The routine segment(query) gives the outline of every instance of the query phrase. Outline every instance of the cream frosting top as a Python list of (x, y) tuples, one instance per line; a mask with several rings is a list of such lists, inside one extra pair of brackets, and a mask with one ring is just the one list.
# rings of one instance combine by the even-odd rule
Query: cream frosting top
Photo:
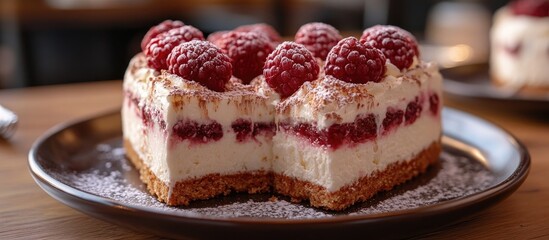
[(274, 111), (266, 97), (255, 93), (254, 87), (250, 85), (244, 85), (237, 79), (233, 78), (226, 84), (227, 92), (217, 92), (210, 90), (196, 82), (185, 79), (177, 75), (164, 71), (160, 72), (147, 67), (145, 58), (143, 54), (138, 54), (131, 61), (125, 77), (124, 89), (138, 96), (140, 106), (153, 107), (162, 112), (166, 112), (165, 120), (169, 126), (178, 120), (185, 119), (201, 122), (210, 120), (214, 120), (223, 125), (230, 125), (235, 119), (244, 118), (249, 118), (254, 121), (269, 122), (273, 121)]
[(279, 116), (279, 121), (284, 121), (291, 118), (293, 122), (315, 122), (318, 128), (323, 128), (335, 123), (353, 122), (358, 114), (372, 113), (384, 116), (386, 111), (387, 107), (397, 107), (401, 109), (405, 109), (410, 100), (427, 91), (433, 91), (440, 95), (442, 80), (437, 64), (418, 62), (409, 69), (402, 71), (387, 61), (387, 74), (381, 82), (370, 82), (363, 84), (348, 83), (330, 76), (323, 76), (313, 82), (307, 82), (293, 95), (277, 104), (277, 112)]

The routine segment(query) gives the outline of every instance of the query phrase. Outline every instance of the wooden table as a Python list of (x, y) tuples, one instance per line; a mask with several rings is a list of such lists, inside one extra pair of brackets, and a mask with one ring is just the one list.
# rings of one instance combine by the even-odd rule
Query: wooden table
[[(73, 239), (77, 238), (112, 239), (155, 239), (155, 236), (138, 233), (90, 217), (62, 204), (49, 196), (37, 186), (31, 177), (27, 164), (27, 155), (34, 141), (48, 129), (57, 124), (70, 120), (89, 117), (120, 107), (122, 99), (121, 81), (100, 82), (75, 84), (0, 91), (0, 104), (15, 111), (19, 115), (20, 123), (16, 134), (8, 141), (0, 141), (0, 175), (2, 179), (0, 186), (0, 239)], [(467, 221), (458, 223), (431, 233), (421, 238), (446, 239), (464, 238), (515, 239), (526, 239), (549, 238), (549, 114), (536, 116), (491, 110), (475, 105), (447, 101), (446, 105), (466, 110), (489, 120), (508, 130), (525, 143), (532, 155), (532, 168), (528, 178), (516, 192), (499, 204), (477, 214)]]

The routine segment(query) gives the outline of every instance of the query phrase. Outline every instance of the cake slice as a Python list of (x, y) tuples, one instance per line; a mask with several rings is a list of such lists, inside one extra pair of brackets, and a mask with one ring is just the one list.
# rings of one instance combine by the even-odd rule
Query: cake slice
[[(428, 166), (436, 162), (441, 149), (440, 142), (441, 131), (440, 112), (441, 77), (435, 65), (417, 62), (414, 47), (410, 47), (410, 60), (401, 64), (403, 70), (399, 69), (389, 61), (385, 62), (385, 57), (382, 52), (353, 38), (348, 38), (341, 41), (331, 51), (325, 66), (326, 74), (317, 80), (306, 82), (291, 96), (280, 101), (276, 107), (276, 120), (278, 131), (273, 140), (273, 158), (274, 187), (276, 192), (292, 197), (294, 201), (308, 200), (312, 206), (333, 210), (342, 210), (357, 202), (365, 201), (381, 190), (389, 190), (398, 185), (425, 171)], [(368, 60), (379, 59), (378, 63), (370, 63), (369, 73), (350, 74), (337, 72), (336, 68), (362, 64), (358, 55), (369, 56)], [(351, 54), (355, 54), (357, 61), (349, 60)]]
[(281, 102), (277, 109), (276, 121), (279, 130), (274, 139), (273, 159), (274, 185), (277, 192), (291, 197), (295, 200), (310, 200), (311, 205), (332, 210), (342, 210), (356, 202), (365, 201), (381, 190), (389, 190), (398, 185), (425, 171), (428, 166), (436, 162), (441, 149), (440, 140), (441, 133), (440, 114), (440, 75), (438, 81), (433, 81), (431, 73), (435, 73), (435, 67), (431, 65), (421, 65), (398, 77), (388, 76), (379, 83), (370, 82), (358, 85), (344, 82), (329, 76), (306, 85), (290, 98)]
[[(274, 134), (274, 110), (266, 98), (256, 94), (251, 86), (241, 84), (237, 79), (227, 80), (223, 92), (214, 91), (200, 84), (164, 70), (160, 71), (148, 67), (146, 56), (139, 54), (132, 59), (125, 77), (124, 86), (125, 96), (122, 111), (124, 144), (129, 158), (139, 170), (141, 178), (150, 192), (157, 196), (159, 200), (171, 205), (187, 205), (191, 200), (206, 199), (234, 191), (256, 193), (270, 190), (271, 180), (270, 174), (272, 153), (271, 139)], [(197, 49), (206, 46), (205, 52), (219, 50), (205, 41), (192, 41), (187, 43), (186, 48)], [(203, 64), (208, 65), (208, 61), (203, 59)], [(224, 77), (231, 78), (230, 72)], [(214, 53), (222, 55), (221, 51)]]
[(228, 194), (233, 191), (255, 193), (272, 191), (289, 197), (295, 201), (308, 201), (312, 206), (332, 210), (341, 210), (372, 197), (377, 192), (390, 189), (425, 171), (428, 166), (436, 162), (441, 149), (441, 77), (435, 64), (420, 62), (416, 41), (408, 32), (392, 26), (376, 26), (366, 30), (360, 40), (351, 37), (343, 39), (332, 26), (316, 23), (308, 24), (298, 31), (296, 42), (271, 43), (267, 36), (257, 33), (258, 28), (245, 32), (246, 28), (219, 34), (213, 43), (205, 41), (198, 30), (179, 22), (167, 21), (155, 27), (144, 42), (144, 51), (132, 59), (124, 77), (124, 103), (122, 109), (123, 139), (128, 158), (139, 170), (141, 179), (153, 195), (169, 205), (187, 205), (192, 201)]
[(501, 8), (494, 14), (493, 25), (490, 34), (491, 40), (490, 75), (494, 85), (511, 90), (544, 95), (549, 93), (549, 53), (549, 0), (515, 0)]

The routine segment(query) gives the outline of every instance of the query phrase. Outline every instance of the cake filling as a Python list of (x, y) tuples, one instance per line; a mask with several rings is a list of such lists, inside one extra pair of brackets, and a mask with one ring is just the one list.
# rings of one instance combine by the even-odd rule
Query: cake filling
[[(373, 114), (368, 114), (358, 115), (354, 122), (339, 124), (340, 123), (333, 124), (326, 128), (320, 129), (313, 123), (308, 123), (300, 122), (296, 123), (286, 122), (279, 123), (279, 129), (285, 132), (307, 140), (313, 145), (327, 148), (335, 150), (342, 146), (347, 145), (354, 146), (360, 143), (377, 139), (381, 127), (381, 136), (386, 135), (402, 125), (403, 121), (407, 125), (413, 124), (422, 114), (423, 105), (419, 99), (421, 97), (415, 97), (414, 100), (408, 103), (405, 110), (394, 107), (388, 107), (380, 127), (377, 123), (381, 117)], [(438, 112), (439, 104), (438, 95), (433, 93), (429, 98), (429, 103), (428, 107), (431, 112), (424, 112), (436, 118)]]

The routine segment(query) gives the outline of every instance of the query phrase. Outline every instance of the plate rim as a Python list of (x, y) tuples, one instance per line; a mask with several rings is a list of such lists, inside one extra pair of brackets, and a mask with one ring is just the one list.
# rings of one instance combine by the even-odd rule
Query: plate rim
[(451, 212), (496, 198), (498, 202), (506, 198), (518, 189), (528, 176), (531, 165), (531, 157), (525, 145), (510, 132), (494, 123), (466, 112), (444, 106), (444, 111), (454, 112), (494, 126), (510, 137), (514, 145), (518, 147), (521, 159), (517, 167), (509, 177), (498, 183), (484, 190), (462, 197), (456, 198), (433, 204), (410, 209), (371, 214), (341, 215), (319, 218), (303, 218), (293, 219), (262, 217), (212, 217), (204, 215), (191, 216), (179, 214), (175, 214), (149, 207), (127, 204), (120, 201), (100, 196), (75, 188), (60, 181), (49, 175), (38, 163), (38, 149), (45, 141), (64, 130), (94, 119), (110, 117), (120, 114), (119, 109), (108, 111), (88, 117), (84, 117), (58, 124), (44, 132), (33, 144), (28, 155), (28, 165), (30, 173), (37, 184), (50, 196), (64, 204), (84, 213), (90, 213), (72, 206), (48, 191), (42, 184), (57, 191), (85, 201), (89, 204), (97, 204), (109, 207), (114, 207), (117, 211), (134, 212), (140, 212), (150, 214), (154, 214), (156, 218), (168, 219), (180, 222), (199, 222), (213, 224), (224, 224), (229, 223), (243, 225), (299, 225), (358, 222), (375, 222), (383, 220), (387, 221), (435, 215)]
[[(441, 74), (443, 75), (443, 92), (451, 95), (455, 97), (464, 97), (477, 99), (481, 100), (500, 101), (512, 102), (529, 103), (536, 103), (540, 104), (545, 103), (549, 103), (549, 94), (545, 97), (541, 96), (524, 94), (514, 94), (507, 96), (501, 96), (488, 93), (484, 94), (479, 94), (479, 91), (475, 91), (463, 93), (463, 91), (456, 91), (455, 89), (449, 88), (447, 84), (444, 84), (449, 82), (455, 86), (459, 85), (460, 87), (467, 86), (467, 87), (478, 86), (478, 84), (465, 83), (465, 82), (458, 80), (454, 77), (448, 77), (444, 76), (444, 72), (462, 68), (472, 67), (473, 68), (482, 68), (482, 71), (486, 71), (489, 72), (489, 63), (470, 63), (472, 64), (467, 64), (452, 66), (450, 67), (440, 68)], [(496, 87), (492, 87), (493, 91), (500, 92)], [(488, 77), (487, 79), (483, 79), (483, 81), (491, 81)]]

